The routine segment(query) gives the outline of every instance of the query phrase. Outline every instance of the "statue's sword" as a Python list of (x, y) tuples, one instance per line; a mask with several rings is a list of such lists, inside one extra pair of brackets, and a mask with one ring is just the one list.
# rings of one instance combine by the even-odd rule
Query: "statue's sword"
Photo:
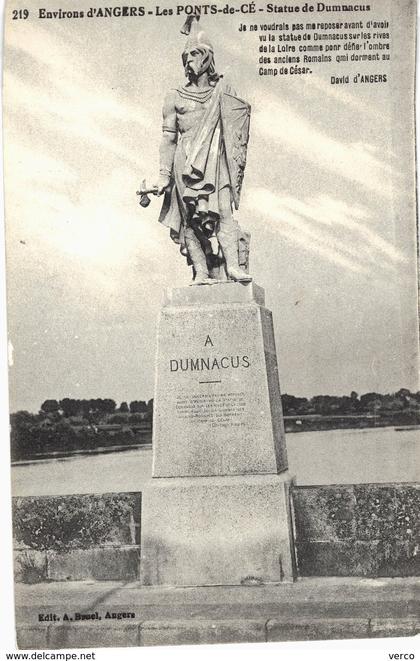
[(136, 194), (140, 196), (140, 200), (139, 204), (144, 208), (148, 207), (151, 201), (149, 197), (150, 193), (156, 195), (158, 188), (155, 186), (151, 188), (147, 188), (146, 181), (144, 178), (140, 187), (140, 190), (136, 191)]

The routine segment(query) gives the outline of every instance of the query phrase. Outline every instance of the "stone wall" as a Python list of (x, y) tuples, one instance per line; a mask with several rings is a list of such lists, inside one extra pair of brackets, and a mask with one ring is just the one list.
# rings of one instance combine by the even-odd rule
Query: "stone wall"
[[(411, 484), (359, 484), (361, 485), (293, 487), (292, 494), (295, 529), (295, 543), (299, 576), (420, 576), (420, 486)], [(141, 493), (116, 493), (112, 494), (31, 497), (15, 498), (13, 504), (15, 547), (15, 575), (17, 581), (34, 582), (49, 580), (135, 580), (139, 579)]]
[(295, 540), (299, 575), (304, 576), (364, 576), (368, 577), (387, 576), (420, 576), (420, 486), (413, 484), (359, 484), (361, 485), (297, 487), (293, 489), (293, 507), (295, 519)]
[(15, 573), (15, 580), (29, 583), (51, 580), (135, 580), (139, 577), (141, 493), (117, 493), (112, 494), (27, 497), (13, 499), (13, 518)]

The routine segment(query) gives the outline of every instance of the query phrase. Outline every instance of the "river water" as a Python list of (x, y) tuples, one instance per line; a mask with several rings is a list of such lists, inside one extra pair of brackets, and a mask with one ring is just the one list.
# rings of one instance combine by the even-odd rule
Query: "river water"
[[(295, 476), (298, 485), (410, 482), (418, 482), (420, 477), (420, 430), (412, 428), (405, 428), (399, 431), (393, 428), (338, 430), (294, 433), (286, 434), (290, 474)], [(12, 489), (15, 496), (141, 491), (151, 476), (152, 452), (149, 447), (105, 454), (76, 456), (63, 459), (46, 460), (14, 465), (12, 469)]]

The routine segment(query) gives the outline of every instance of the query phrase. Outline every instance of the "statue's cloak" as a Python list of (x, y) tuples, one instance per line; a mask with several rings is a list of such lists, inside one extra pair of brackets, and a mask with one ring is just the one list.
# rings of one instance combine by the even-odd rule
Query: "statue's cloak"
[(209, 104), (199, 125), (192, 134), (178, 134), (178, 141), (175, 154), (171, 190), (165, 194), (159, 221), (170, 228), (172, 238), (183, 246), (183, 229), (188, 218), (193, 218), (198, 208), (205, 213), (208, 225), (217, 222), (219, 215), (219, 191), (228, 186), (230, 190), (232, 203), (238, 210), (243, 176), (246, 162), (247, 146), (249, 137), (250, 105), (241, 99), (220, 79), (216, 85)]

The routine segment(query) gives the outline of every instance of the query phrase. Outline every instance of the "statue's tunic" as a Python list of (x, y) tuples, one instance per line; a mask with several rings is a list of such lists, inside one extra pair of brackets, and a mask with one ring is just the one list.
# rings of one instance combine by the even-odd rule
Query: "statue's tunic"
[(204, 90), (192, 89), (187, 85), (174, 90), (175, 112), (171, 124), (166, 120), (162, 130), (178, 134), (173, 166), (173, 186), (165, 195), (159, 221), (170, 228), (172, 239), (184, 246), (183, 231), (186, 224), (195, 220), (205, 225), (210, 232), (219, 217), (219, 194), (222, 189), (230, 186), (230, 181), (220, 117), (220, 94), (227, 89), (220, 80), (215, 86)]

